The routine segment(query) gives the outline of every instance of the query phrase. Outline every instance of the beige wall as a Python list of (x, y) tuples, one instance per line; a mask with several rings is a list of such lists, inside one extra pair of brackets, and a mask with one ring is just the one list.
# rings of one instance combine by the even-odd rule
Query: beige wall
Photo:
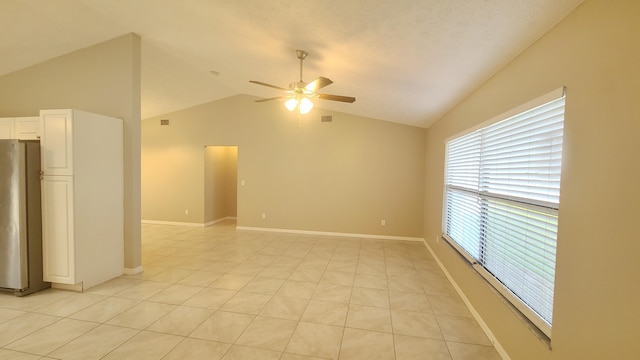
[(207, 146), (205, 149), (205, 175), (204, 194), (205, 207), (204, 222), (205, 224), (225, 218), (237, 216), (237, 158), (238, 150), (236, 146)]
[(4, 76), (0, 77), (0, 116), (37, 116), (41, 109), (72, 108), (121, 118), (124, 122), (125, 230), (125, 267), (133, 269), (141, 265), (140, 229), (140, 37), (134, 34), (128, 34), (36, 65)]
[[(589, 0), (427, 131), (427, 168), (424, 237), (513, 359), (640, 359), (640, 346), (637, 338), (640, 333), (640, 262), (637, 257), (640, 252), (640, 193), (638, 189), (640, 142), (637, 138), (640, 134), (640, 2), (635, 0)], [(445, 139), (559, 86), (567, 86), (564, 148), (560, 207), (552, 350), (537, 338), (478, 276), (442, 241), (436, 244), (435, 239), (441, 232), (442, 190)]]
[[(253, 97), (240, 95), (143, 121), (142, 142), (143, 220), (195, 222), (183, 214), (186, 206), (203, 207), (199, 202), (203, 197), (203, 146), (208, 145), (238, 145), (238, 182), (245, 180), (245, 186), (238, 186), (237, 211), (238, 226), (409, 237), (422, 237), (423, 213), (425, 130), (418, 128), (318, 109), (303, 117), (301, 127), (296, 117), (287, 111), (281, 102), (255, 103)], [(320, 115), (333, 115), (333, 123), (320, 123)], [(160, 119), (169, 119), (172, 126), (159, 126)], [(387, 226), (380, 225), (382, 219), (386, 220)], [(260, 217), (266, 212), (266, 220)]]

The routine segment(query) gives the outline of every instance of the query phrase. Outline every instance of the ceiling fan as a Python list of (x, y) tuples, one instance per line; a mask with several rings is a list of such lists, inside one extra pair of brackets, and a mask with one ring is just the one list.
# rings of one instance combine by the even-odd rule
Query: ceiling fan
[(252, 83), (277, 89), (286, 92), (287, 95), (257, 100), (255, 102), (263, 102), (281, 99), (289, 99), (285, 102), (285, 106), (291, 111), (298, 109), (300, 114), (307, 114), (313, 107), (312, 98), (318, 98), (323, 100), (327, 100), (351, 103), (355, 102), (355, 97), (351, 97), (345, 96), (317, 93), (318, 90), (327, 86), (334, 82), (326, 77), (320, 77), (306, 84), (302, 79), (303, 69), (303, 60), (307, 57), (308, 53), (303, 50), (296, 50), (297, 57), (300, 61), (300, 80), (297, 82), (290, 83), (288, 88), (285, 88), (258, 81), (249, 81)]

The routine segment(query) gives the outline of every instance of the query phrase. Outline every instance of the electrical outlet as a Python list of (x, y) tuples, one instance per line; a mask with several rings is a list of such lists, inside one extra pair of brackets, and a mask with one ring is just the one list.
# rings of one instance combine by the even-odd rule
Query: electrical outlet
[(381, 226), (386, 226), (386, 220), (382, 219), (384, 220), (381, 220)]
[(186, 209), (184, 210), (184, 214), (188, 216), (189, 215), (189, 211), (190, 210)]
[(436, 238), (436, 244), (440, 243), (439, 242), (439, 238), (441, 237), (437, 235)]
[(261, 217), (263, 218), (261, 219), (266, 219), (266, 213), (262, 213)]

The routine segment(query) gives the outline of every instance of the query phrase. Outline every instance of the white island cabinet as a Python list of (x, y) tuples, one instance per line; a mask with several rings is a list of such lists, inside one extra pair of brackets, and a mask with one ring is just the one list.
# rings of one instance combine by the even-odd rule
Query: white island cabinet
[(123, 142), (123, 125), (120, 119), (74, 110), (41, 110), (40, 115), (40, 126), (42, 170), (43, 257), (44, 267), (44, 280), (52, 282), (54, 287), (64, 288), (81, 291), (121, 275), (124, 267)]

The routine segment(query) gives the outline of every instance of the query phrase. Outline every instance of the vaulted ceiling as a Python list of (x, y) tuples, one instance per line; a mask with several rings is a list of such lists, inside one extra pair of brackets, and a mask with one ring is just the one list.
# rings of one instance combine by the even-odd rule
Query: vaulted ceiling
[(269, 97), (281, 95), (277, 90), (250, 84), (251, 79), (285, 87), (299, 78), (299, 65), (295, 50), (302, 49), (310, 53), (305, 61), (304, 80), (309, 81), (321, 75), (335, 81), (321, 92), (357, 97), (353, 105), (316, 99), (317, 107), (426, 128), (444, 114), (579, 6), (583, 0), (209, 0), (0, 0), (0, 76), (73, 51), (131, 32), (139, 34), (142, 39), (142, 119), (239, 94)]

